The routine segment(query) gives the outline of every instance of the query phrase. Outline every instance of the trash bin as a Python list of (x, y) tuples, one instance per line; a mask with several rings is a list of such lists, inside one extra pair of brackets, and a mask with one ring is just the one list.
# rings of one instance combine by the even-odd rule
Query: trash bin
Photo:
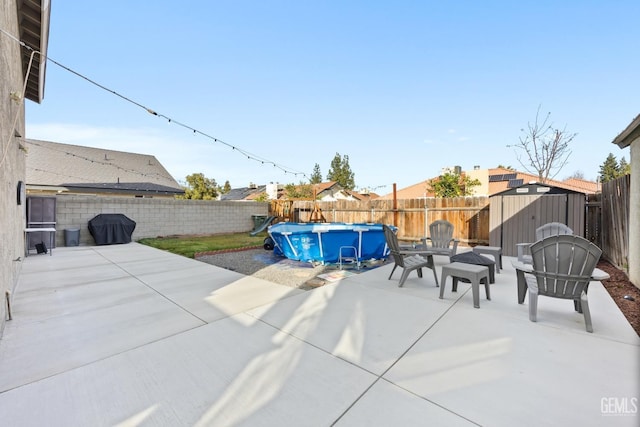
[(72, 246), (77, 246), (79, 245), (80, 233), (80, 229), (78, 228), (70, 228), (68, 229), (64, 229), (64, 232), (65, 246), (69, 247)]
[(254, 224), (254, 230), (256, 230), (266, 221), (267, 217), (266, 215), (252, 215), (253, 220)]

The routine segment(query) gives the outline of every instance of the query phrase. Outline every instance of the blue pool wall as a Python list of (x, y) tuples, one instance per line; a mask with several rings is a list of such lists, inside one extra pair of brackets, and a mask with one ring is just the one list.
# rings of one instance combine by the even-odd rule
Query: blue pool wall
[[(309, 262), (332, 263), (337, 263), (340, 255), (340, 248), (347, 246), (356, 247), (360, 260), (385, 259), (389, 254), (384, 235), (382, 224), (362, 223), (292, 223), (284, 222), (272, 225), (268, 229), (268, 233), (275, 242), (274, 253), (285, 256), (290, 259)], [(351, 256), (353, 251), (344, 250), (343, 255)]]

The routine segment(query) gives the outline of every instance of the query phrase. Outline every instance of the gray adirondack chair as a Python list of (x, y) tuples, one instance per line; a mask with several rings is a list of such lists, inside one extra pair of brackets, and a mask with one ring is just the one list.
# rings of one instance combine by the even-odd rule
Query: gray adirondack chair
[(601, 249), (584, 238), (573, 235), (553, 235), (536, 242), (531, 246), (533, 271), (526, 276), (529, 293), (529, 317), (532, 322), (537, 322), (538, 295), (573, 300), (575, 310), (584, 314), (586, 328), (587, 332), (593, 332), (592, 324), (587, 295), (588, 286), (593, 272), (602, 253)]
[(402, 274), (398, 286), (402, 287), (409, 274), (413, 271), (417, 271), (418, 277), (422, 278), (422, 268), (430, 268), (433, 272), (436, 285), (438, 287), (438, 280), (435, 269), (433, 259), (433, 255), (430, 251), (422, 249), (415, 249), (401, 248), (395, 233), (389, 226), (383, 224), (383, 230), (388, 248), (394, 261), (394, 265), (388, 280), (390, 280), (397, 267), (402, 267)]
[(565, 224), (557, 222), (551, 222), (541, 226), (536, 229), (536, 240), (541, 240), (545, 238), (550, 236), (563, 235), (569, 235), (573, 234), (573, 230)]
[[(541, 226), (536, 229), (536, 242), (550, 236), (563, 235), (573, 235), (573, 230), (565, 224), (557, 222), (551, 222)], [(524, 253), (526, 249), (533, 245), (530, 243), (520, 243), (517, 245), (518, 255), (518, 260), (526, 263), (531, 264), (531, 256)]]
[(450, 257), (456, 254), (459, 241), (453, 238), (454, 227), (451, 223), (445, 220), (437, 220), (429, 225), (430, 237), (422, 238), (423, 248), (432, 251), (433, 254), (444, 255)]

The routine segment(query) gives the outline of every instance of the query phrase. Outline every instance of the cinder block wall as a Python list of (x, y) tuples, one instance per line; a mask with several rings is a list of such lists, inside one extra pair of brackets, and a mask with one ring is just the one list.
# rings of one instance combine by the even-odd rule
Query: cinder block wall
[(56, 246), (64, 246), (64, 229), (80, 228), (80, 245), (91, 245), (95, 243), (88, 229), (88, 221), (99, 214), (110, 213), (123, 214), (136, 222), (136, 228), (132, 237), (134, 241), (141, 238), (176, 235), (213, 234), (239, 232), (248, 232), (254, 228), (253, 215), (268, 215), (268, 203), (256, 202), (183, 200), (176, 199), (81, 196), (62, 196), (57, 196), (56, 207)]
[[(22, 92), (23, 81), (20, 45), (5, 35), (0, 34), (0, 137), (2, 144), (0, 152), (0, 290), (0, 337), (2, 333), (7, 315), (6, 292), (14, 290), (20, 271), (21, 261), (24, 257), (23, 234), (25, 223), (25, 210), (26, 202), (17, 203), (17, 190), (19, 181), (24, 181), (26, 175), (25, 162), (25, 153), (21, 148), (25, 130), (24, 121), (24, 104), (11, 99), (10, 92)], [(17, 9), (16, 0), (0, 1), (0, 27), (11, 34), (18, 35)]]

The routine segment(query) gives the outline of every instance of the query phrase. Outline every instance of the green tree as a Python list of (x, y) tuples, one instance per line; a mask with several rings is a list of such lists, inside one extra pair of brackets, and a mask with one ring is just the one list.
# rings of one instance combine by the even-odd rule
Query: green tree
[(313, 170), (310, 180), (311, 185), (312, 184), (317, 184), (322, 182), (322, 176), (319, 164), (317, 163), (316, 163)]
[(616, 179), (620, 174), (619, 166), (617, 161), (615, 157), (611, 152), (600, 167), (599, 178), (601, 182), (607, 182)]
[(468, 176), (448, 172), (436, 178), (429, 181), (429, 190), (434, 193), (436, 197), (447, 198), (472, 195), (473, 191), (473, 187), (481, 185), (480, 181), (476, 179), (472, 179)]
[(515, 169), (511, 166), (505, 166), (501, 164), (500, 164), (496, 167), (499, 168), (510, 170), (514, 170), (515, 172)]
[(341, 157), (339, 153), (336, 153), (331, 163), (329, 172), (327, 175), (327, 180), (337, 182), (341, 187), (347, 190), (353, 190), (355, 186), (354, 174), (351, 170), (349, 163), (349, 158), (347, 154)]
[(230, 192), (231, 190), (231, 186), (229, 181), (227, 180), (226, 179), (224, 186), (220, 189), (221, 194), (226, 194)]
[(623, 175), (631, 174), (631, 165), (626, 161), (625, 157), (622, 157), (619, 162), (619, 172), (620, 176), (625, 176)]
[(185, 199), (208, 200), (216, 199), (218, 195), (218, 188), (215, 179), (206, 178), (203, 173), (194, 173), (186, 177), (187, 187), (186, 186), (184, 196), (179, 196), (179, 198)]
[(567, 132), (566, 127), (562, 129), (556, 128), (550, 120), (550, 113), (547, 113), (544, 119), (539, 118), (540, 108), (539, 106), (533, 123), (529, 122), (526, 130), (522, 128), (523, 135), (519, 139), (519, 143), (507, 146), (514, 148), (518, 151), (524, 153), (525, 159), (523, 159), (521, 154), (516, 154), (517, 159), (524, 168), (529, 172), (538, 175), (540, 182), (544, 183), (549, 179), (555, 177), (566, 164), (571, 153), (569, 145), (573, 140), (577, 134)]
[(284, 190), (285, 194), (288, 199), (308, 199), (313, 197), (313, 186), (310, 184), (306, 184), (301, 182), (300, 184), (296, 185), (292, 183), (285, 185)]
[(269, 200), (268, 196), (266, 192), (263, 192), (259, 194), (254, 200), (258, 202), (265, 202)]

